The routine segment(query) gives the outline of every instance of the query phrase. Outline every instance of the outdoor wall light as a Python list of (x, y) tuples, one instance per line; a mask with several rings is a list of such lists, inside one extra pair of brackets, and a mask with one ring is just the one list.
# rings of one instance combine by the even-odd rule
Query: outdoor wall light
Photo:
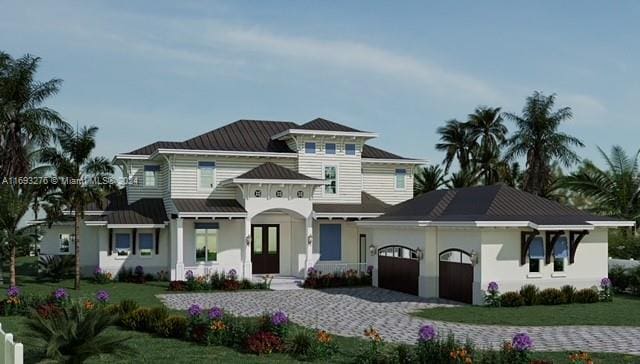
[(479, 262), (479, 256), (476, 251), (472, 249), (470, 253), (470, 259), (472, 264), (475, 265)]
[(375, 256), (376, 254), (376, 249), (375, 245), (371, 244), (369, 247), (369, 251), (371, 256)]
[(247, 235), (245, 238), (246, 245), (249, 246), (251, 243), (252, 238), (251, 235)]
[(417, 247), (419, 248), (416, 248), (416, 256), (418, 260), (422, 260), (424, 255), (424, 254), (421, 248)]
[(312, 235), (308, 235), (307, 241), (308, 243), (308, 245), (312, 245), (313, 241), (313, 237)]

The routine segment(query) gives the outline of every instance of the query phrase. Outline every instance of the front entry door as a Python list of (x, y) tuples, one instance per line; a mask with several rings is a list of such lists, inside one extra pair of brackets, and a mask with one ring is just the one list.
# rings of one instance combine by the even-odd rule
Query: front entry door
[(252, 225), (252, 255), (251, 259), (252, 263), (252, 274), (275, 274), (279, 273), (279, 225), (264, 225)]

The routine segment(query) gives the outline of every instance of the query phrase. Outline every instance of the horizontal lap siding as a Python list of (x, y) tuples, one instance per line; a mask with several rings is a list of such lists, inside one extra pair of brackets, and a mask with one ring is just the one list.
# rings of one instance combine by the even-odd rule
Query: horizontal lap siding
[[(130, 177), (133, 178), (132, 183), (127, 185), (127, 193), (128, 203), (132, 203), (143, 198), (159, 198), (163, 197), (163, 192), (166, 187), (167, 183), (166, 167), (163, 164), (160, 171), (157, 175), (157, 187), (144, 187), (144, 165), (160, 165), (158, 162), (135, 161), (131, 161)], [(166, 171), (163, 173), (163, 169)]]
[[(282, 158), (253, 158), (231, 157), (206, 157), (198, 158), (190, 156), (176, 156), (174, 163), (174, 168), (171, 174), (171, 198), (207, 198), (230, 199), (236, 198), (237, 187), (227, 186), (220, 186), (221, 182), (230, 178), (236, 177), (266, 162), (272, 162), (296, 171), (296, 160), (292, 158), (288, 159)], [(198, 161), (215, 161), (216, 165), (216, 179), (217, 187), (212, 191), (198, 191), (197, 166)]]
[[(412, 198), (413, 196), (413, 185), (414, 181), (411, 165), (379, 163), (362, 163), (363, 178), (363, 190), (386, 203), (394, 205)], [(405, 185), (405, 190), (401, 191), (395, 189), (395, 170), (398, 168), (403, 168), (407, 170)]]

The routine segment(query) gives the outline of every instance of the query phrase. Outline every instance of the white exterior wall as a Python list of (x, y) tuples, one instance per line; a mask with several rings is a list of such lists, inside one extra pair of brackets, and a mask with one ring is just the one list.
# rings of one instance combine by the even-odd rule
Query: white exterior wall
[[(412, 198), (414, 181), (413, 170), (413, 165), (402, 164), (374, 163), (363, 161), (362, 166), (362, 186), (364, 191), (370, 194), (388, 204), (394, 205)], [(398, 168), (404, 168), (407, 172), (405, 182), (405, 189), (399, 190), (395, 188), (395, 170)]]
[[(101, 228), (95, 227), (87, 227), (83, 222), (80, 226), (80, 254), (82, 274), (90, 274), (98, 263), (98, 230)], [(44, 228), (43, 233), (43, 238), (40, 242), (40, 255), (63, 255), (59, 249), (60, 243), (59, 238), (59, 234), (74, 234), (74, 226), (71, 224), (65, 224), (63, 225), (54, 225), (50, 228)], [(64, 255), (75, 255), (75, 244), (71, 243), (69, 249), (69, 253)]]
[[(133, 233), (133, 229), (113, 229), (111, 237), (113, 239), (112, 246), (114, 250), (111, 255), (108, 254), (109, 246), (109, 230), (105, 227), (95, 227), (98, 236), (99, 250), (99, 267), (105, 271), (110, 272), (115, 276), (122, 269), (134, 268), (139, 265), (144, 268), (144, 272), (154, 274), (162, 270), (168, 272), (170, 267), (169, 262), (170, 245), (169, 244), (169, 228), (160, 229), (159, 250), (159, 254), (155, 254), (155, 237), (151, 256), (140, 256), (140, 249), (139, 238), (136, 238), (136, 253), (123, 257), (119, 257), (115, 252), (115, 235), (118, 233)], [(148, 233), (155, 234), (155, 229), (137, 229), (137, 234), (144, 233)], [(89, 274), (93, 273), (92, 269)]]
[[(489, 282), (496, 281), (499, 285), (501, 292), (516, 291), (526, 284), (533, 284), (542, 289), (551, 287), (558, 288), (567, 284), (572, 285), (579, 289), (597, 286), (601, 278), (608, 275), (608, 241), (607, 228), (596, 229), (585, 236), (578, 246), (575, 257), (575, 264), (569, 264), (567, 259), (564, 273), (553, 273), (553, 261), (547, 265), (542, 260), (539, 274), (529, 273), (529, 264), (520, 265), (520, 250), (521, 238), (519, 229), (484, 229), (482, 233), (482, 250), (480, 256), (482, 275), (481, 287), (484, 291)], [(541, 237), (545, 240), (545, 233), (541, 232)]]
[[(202, 220), (184, 219), (183, 224), (184, 233), (183, 238), (183, 254), (185, 271), (192, 270), (197, 275), (203, 275), (213, 273), (214, 271), (225, 272), (234, 269), (238, 272), (242, 272), (242, 250), (245, 246), (244, 239), (244, 219), (222, 220)], [(219, 228), (217, 232), (217, 262), (196, 262), (195, 257), (195, 222), (201, 223), (212, 222), (219, 223)], [(180, 277), (177, 279), (184, 279), (184, 277)]]
[[(359, 229), (355, 223), (342, 220), (316, 220), (313, 224), (313, 264), (316, 265), (338, 263), (354, 263), (358, 262), (359, 255)], [(320, 260), (320, 224), (337, 224), (341, 225), (341, 260)]]

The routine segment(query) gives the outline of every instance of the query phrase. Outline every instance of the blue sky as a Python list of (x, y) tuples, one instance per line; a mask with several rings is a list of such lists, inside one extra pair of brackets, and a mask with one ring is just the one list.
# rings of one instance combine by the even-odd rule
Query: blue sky
[(525, 98), (535, 90), (557, 93), (559, 106), (571, 106), (576, 117), (562, 128), (582, 139), (587, 146), (578, 153), (598, 161), (596, 145), (608, 150), (615, 143), (631, 151), (638, 150), (636, 106), (640, 97), (640, 26), (640, 3), (631, 1), (607, 2), (562, 1), (526, 2), (501, 1), (411, 2), (231, 1), (227, 2), (163, 1), (48, 1), (13, 2), (2, 6), (0, 14), (0, 48), (16, 56), (29, 52), (43, 58), (40, 78), (64, 78), (63, 90), (49, 103), (70, 122), (100, 126), (97, 152), (110, 157), (157, 140), (182, 140), (241, 118), (304, 121), (322, 117), (381, 134), (372, 144), (405, 155), (440, 162), (442, 155), (434, 150), (436, 128), (449, 118), (463, 118), (478, 105), (502, 106), (504, 110), (520, 112)]

